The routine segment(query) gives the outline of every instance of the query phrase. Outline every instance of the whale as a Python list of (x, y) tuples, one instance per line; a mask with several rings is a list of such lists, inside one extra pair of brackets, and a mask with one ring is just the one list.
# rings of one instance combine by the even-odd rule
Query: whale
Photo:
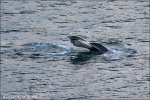
[(104, 53), (110, 50), (107, 49), (107, 48), (99, 43), (97, 43), (89, 42), (82, 38), (78, 36), (69, 36), (67, 37), (71, 40), (70, 41), (74, 46), (79, 47), (85, 48), (90, 50), (91, 51), (98, 51), (102, 53)]

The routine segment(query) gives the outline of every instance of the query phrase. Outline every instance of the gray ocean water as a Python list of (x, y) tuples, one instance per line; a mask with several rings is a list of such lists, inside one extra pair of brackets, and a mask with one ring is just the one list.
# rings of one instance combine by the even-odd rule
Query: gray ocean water
[[(150, 20), (149, 13), (149, 6), (150, 8), (149, 0), (92, 0), (28, 0), (2, 0), (1, 3), (1, 77), (1, 100), (7, 99), (48, 100), (91, 100), (110, 99), (117, 100), (126, 99), (124, 100), (131, 99), (148, 100), (150, 96), (149, 85), (150, 80), (149, 65), (149, 21)], [(100, 43), (108, 48), (110, 51), (104, 54), (99, 54), (96, 52), (91, 52), (83, 48), (74, 47), (67, 37), (72, 35), (79, 36), (87, 40), (87, 41)]]

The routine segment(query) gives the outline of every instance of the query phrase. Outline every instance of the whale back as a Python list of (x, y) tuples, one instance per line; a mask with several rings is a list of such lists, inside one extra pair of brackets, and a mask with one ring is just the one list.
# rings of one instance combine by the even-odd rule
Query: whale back
[(98, 43), (91, 43), (77, 36), (67, 36), (69, 37), (72, 44), (78, 47), (81, 47), (86, 48), (92, 51), (101, 51), (99, 52), (104, 53), (108, 51), (108, 49), (102, 45)]
[(90, 43), (92, 46), (93, 47), (89, 50), (94, 51), (107, 52), (109, 50), (107, 48), (102, 45), (98, 43)]

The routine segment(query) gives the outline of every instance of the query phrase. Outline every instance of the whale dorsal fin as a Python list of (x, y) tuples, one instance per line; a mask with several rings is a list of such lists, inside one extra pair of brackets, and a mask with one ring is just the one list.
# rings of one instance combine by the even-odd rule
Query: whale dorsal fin
[(109, 50), (107, 48), (102, 45), (98, 43), (89, 43), (92, 45), (92, 49), (90, 50), (95, 51), (107, 52)]

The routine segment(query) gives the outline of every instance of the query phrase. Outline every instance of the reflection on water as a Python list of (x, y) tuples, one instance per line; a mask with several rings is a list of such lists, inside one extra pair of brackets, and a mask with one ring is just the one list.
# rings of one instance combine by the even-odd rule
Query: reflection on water
[[(1, 89), (2, 99), (50, 99), (54, 100), (71, 99), (83, 100), (104, 99), (149, 99), (149, 83), (150, 79), (149, 72), (149, 19), (149, 5), (148, 1), (134, 0), (116, 1), (118, 0), (98, 1), (78, 0), (74, 1), (64, 0), (63, 1), (59, 0), (43, 0), (39, 1), (31, 0), (16, 1), (6, 0), (1, 1), (1, 9), (2, 13), (1, 20), (1, 52), (0, 50), (1, 58)], [(84, 49), (71, 46), (68, 37), (72, 35), (82, 36), (87, 40), (93, 42), (101, 43), (109, 49), (109, 51), (103, 54), (99, 54), (99, 52), (92, 52)]]

